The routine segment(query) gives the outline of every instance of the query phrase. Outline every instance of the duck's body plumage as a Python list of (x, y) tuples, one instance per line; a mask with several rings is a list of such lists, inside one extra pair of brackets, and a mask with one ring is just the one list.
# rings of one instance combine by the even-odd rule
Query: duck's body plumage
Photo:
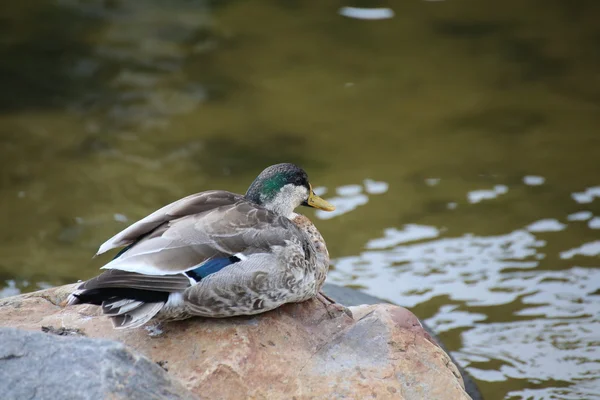
[(219, 317), (256, 314), (273, 309), (285, 303), (303, 301), (317, 295), (324, 281), (329, 265), (329, 257), (323, 238), (308, 218), (294, 213), (287, 216), (281, 215), (241, 195), (225, 191), (216, 190), (198, 193), (169, 204), (125, 229), (104, 243), (97, 254), (113, 249), (126, 246), (115, 258), (103, 267), (107, 271), (81, 284), (69, 299), (69, 304), (86, 303), (101, 305), (104, 313), (111, 317), (115, 328), (130, 328), (140, 326), (152, 319), (180, 319), (192, 316)]

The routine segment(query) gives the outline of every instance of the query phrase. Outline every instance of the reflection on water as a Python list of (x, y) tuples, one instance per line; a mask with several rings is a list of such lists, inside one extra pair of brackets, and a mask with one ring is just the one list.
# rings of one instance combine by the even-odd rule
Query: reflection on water
[(600, 241), (595, 241), (593, 242), (586, 243), (578, 247), (564, 251), (560, 253), (560, 257), (564, 259), (570, 259), (577, 255), (588, 256), (595, 256), (600, 255)]
[(543, 219), (535, 222), (527, 226), (527, 230), (531, 232), (547, 232), (560, 231), (566, 228), (566, 225), (559, 222), (558, 220), (550, 218), (546, 218), (548, 219)]
[(347, 7), (343, 7), (339, 10), (339, 14), (346, 17), (359, 19), (372, 20), (379, 20), (384, 19), (393, 18), (394, 14), (393, 10), (389, 8), (369, 8)]
[(55, 286), (46, 282), (40, 281), (33, 283), (23, 279), (19, 280), (9, 279), (3, 282), (4, 287), (0, 288), (0, 298), (18, 295), (24, 292), (29, 292), (39, 290), (47, 289)]
[[(316, 189), (338, 207), (334, 213), (314, 213), (335, 263), (329, 280), (361, 288), (410, 308), (439, 331), (447, 346), (477, 379), (486, 399), (588, 399), (600, 392), (598, 342), (600, 191), (599, 180), (600, 72), (600, 1), (510, 0), (482, 3), (478, 0), (393, 2), (383, 5), (285, 1), (258, 2), (185, 0), (35, 0), (26, 2), (4, 2), (0, 9), (0, 221), (0, 297), (92, 277), (110, 255), (90, 260), (98, 245), (126, 226), (167, 203), (194, 192), (221, 188), (243, 193), (258, 172), (273, 162), (296, 162), (306, 168)], [(375, 12), (359, 8), (371, 6), (389, 7)]]
[(409, 226), (406, 231), (386, 230), (385, 237), (368, 242), (365, 247), (369, 250), (363, 252), (359, 255), (341, 258), (335, 261), (335, 271), (332, 275), (333, 282), (356, 283), (366, 288), (372, 288), (379, 296), (409, 307), (413, 307), (436, 296), (447, 296), (452, 299), (462, 301), (471, 306), (506, 304), (514, 301), (522, 295), (524, 290), (533, 290), (527, 286), (519, 287), (506, 286), (505, 277), (502, 271), (510, 268), (527, 269), (537, 267), (537, 248), (544, 246), (544, 241), (536, 239), (531, 233), (521, 230), (502, 235), (485, 237), (470, 235), (454, 238), (443, 238), (415, 243), (405, 243), (412, 240), (430, 237), (438, 232), (435, 227)]
[(588, 188), (582, 192), (573, 193), (572, 196), (575, 201), (581, 204), (587, 203), (591, 203), (594, 199), (595, 198), (600, 198), (600, 186), (595, 186), (597, 187), (592, 187)]
[(535, 186), (541, 185), (545, 182), (545, 178), (540, 176), (537, 176), (530, 175), (523, 177), (523, 181), (526, 185)]
[(483, 200), (487, 200), (496, 198), (500, 195), (508, 193), (508, 187), (504, 185), (496, 185), (493, 189), (487, 190), (478, 190), (472, 191), (467, 194), (468, 199), (470, 203), (477, 203)]
[[(329, 201), (337, 208), (333, 211), (327, 212), (319, 210), (315, 213), (319, 219), (330, 219), (347, 213), (362, 205), (367, 204), (370, 195), (376, 195), (385, 193), (388, 188), (388, 184), (384, 182), (379, 182), (369, 179), (365, 179), (362, 185), (347, 185), (336, 188), (336, 192), (338, 196), (329, 198)], [(325, 195), (327, 192), (325, 188), (320, 187), (315, 189), (317, 195)], [(365, 192), (363, 194), (363, 187)]]
[(568, 218), (567, 216), (568, 221), (583, 221), (588, 220), (593, 217), (593, 213), (589, 211), (581, 211), (568, 215)]
[[(331, 282), (357, 287), (374, 295), (408, 307), (416, 307), (439, 298), (447, 299), (426, 322), (441, 335), (456, 329), (461, 331), (462, 348), (452, 354), (478, 380), (491, 383), (512, 380), (527, 380), (546, 387), (532, 389), (510, 390), (505, 397), (511, 399), (590, 399), (597, 396), (600, 383), (600, 295), (600, 270), (574, 266), (557, 272), (540, 268), (540, 261), (546, 258), (545, 241), (536, 237), (535, 233), (563, 231), (569, 227), (556, 219), (549, 218), (537, 221), (525, 227), (502, 235), (490, 236), (463, 235), (453, 238), (438, 227), (408, 224), (401, 228), (386, 228), (382, 237), (367, 241), (361, 254), (332, 260), (335, 267), (328, 278)], [(596, 241), (560, 253), (560, 257), (569, 259), (578, 255), (595, 256), (600, 254), (600, 242)], [(499, 317), (500, 321), (488, 320), (486, 309), (493, 309), (504, 305), (506, 312)], [(567, 221), (583, 221), (591, 218), (591, 212), (581, 211), (567, 216)], [(542, 185), (544, 180), (524, 179), (531, 185)]]

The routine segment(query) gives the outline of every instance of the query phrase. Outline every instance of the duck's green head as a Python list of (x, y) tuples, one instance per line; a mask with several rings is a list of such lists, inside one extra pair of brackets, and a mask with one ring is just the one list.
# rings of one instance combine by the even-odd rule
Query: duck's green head
[(271, 166), (262, 171), (249, 187), (246, 193), (245, 197), (249, 200), (275, 212), (280, 215), (288, 217), (293, 216), (293, 210), (299, 206), (302, 205), (328, 211), (336, 210), (334, 206), (315, 194), (309, 181), (306, 172), (301, 168), (293, 164), (287, 163), (282, 163)]

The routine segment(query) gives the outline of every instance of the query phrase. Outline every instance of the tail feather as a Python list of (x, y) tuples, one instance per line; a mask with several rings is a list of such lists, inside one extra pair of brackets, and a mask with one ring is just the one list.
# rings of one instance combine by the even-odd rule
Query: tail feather
[(116, 299), (104, 301), (102, 304), (102, 310), (105, 315), (112, 316), (120, 315), (125, 314), (139, 307), (145, 303), (143, 302), (130, 299), (120, 299), (116, 298)]
[(118, 314), (110, 317), (115, 329), (123, 329), (136, 328), (142, 326), (156, 315), (163, 307), (165, 303), (160, 302), (158, 303), (143, 303), (137, 307), (124, 313)]
[(163, 307), (169, 298), (169, 292), (164, 292), (152, 291), (139, 289), (119, 288), (99, 288), (89, 289), (81, 288), (72, 293), (68, 298), (67, 305), (82, 304), (92, 304), (101, 306), (103, 314), (107, 315), (112, 320), (113, 326), (117, 329), (135, 328), (144, 324), (154, 317)]
[(67, 301), (66, 305), (68, 306), (72, 305), (81, 304), (81, 300), (80, 302), (78, 295), (82, 292), (79, 290), (77, 290), (71, 294), (67, 297)]

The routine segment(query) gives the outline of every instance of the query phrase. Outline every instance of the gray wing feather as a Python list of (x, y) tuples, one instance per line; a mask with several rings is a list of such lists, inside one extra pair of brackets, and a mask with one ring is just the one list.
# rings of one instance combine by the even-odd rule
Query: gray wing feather
[(184, 216), (199, 213), (222, 205), (231, 204), (244, 198), (240, 195), (225, 191), (207, 191), (191, 195), (169, 204), (156, 211), (125, 229), (114, 236), (101, 245), (96, 255), (101, 254), (109, 250), (129, 245), (133, 243), (146, 234), (147, 234), (166, 222)]
[(114, 269), (111, 269), (83, 283), (78, 287), (78, 291), (98, 289), (101, 288), (123, 288), (123, 287), (135, 289), (156, 291), (169, 292), (175, 292), (183, 290), (190, 286), (190, 281), (185, 275), (161, 275), (163, 276), (148, 275)]
[[(186, 212), (192, 210), (200, 212), (175, 218), (172, 214), (164, 214), (162, 218), (173, 218), (154, 227), (153, 231), (148, 232), (131, 248), (102, 268), (107, 269), (116, 269), (144, 274), (163, 275), (180, 273), (197, 266), (208, 260), (218, 257), (226, 257), (239, 253), (245, 254), (268, 253), (272, 251), (273, 246), (284, 246), (291, 241), (297, 243), (305, 237), (294, 224), (288, 219), (247, 201), (240, 196), (228, 198), (235, 201), (224, 205), (226, 196), (221, 196), (222, 192), (214, 192), (217, 196), (204, 197), (202, 205), (189, 206)], [(133, 240), (133, 230), (126, 232), (153, 215), (122, 231), (129, 240)]]

